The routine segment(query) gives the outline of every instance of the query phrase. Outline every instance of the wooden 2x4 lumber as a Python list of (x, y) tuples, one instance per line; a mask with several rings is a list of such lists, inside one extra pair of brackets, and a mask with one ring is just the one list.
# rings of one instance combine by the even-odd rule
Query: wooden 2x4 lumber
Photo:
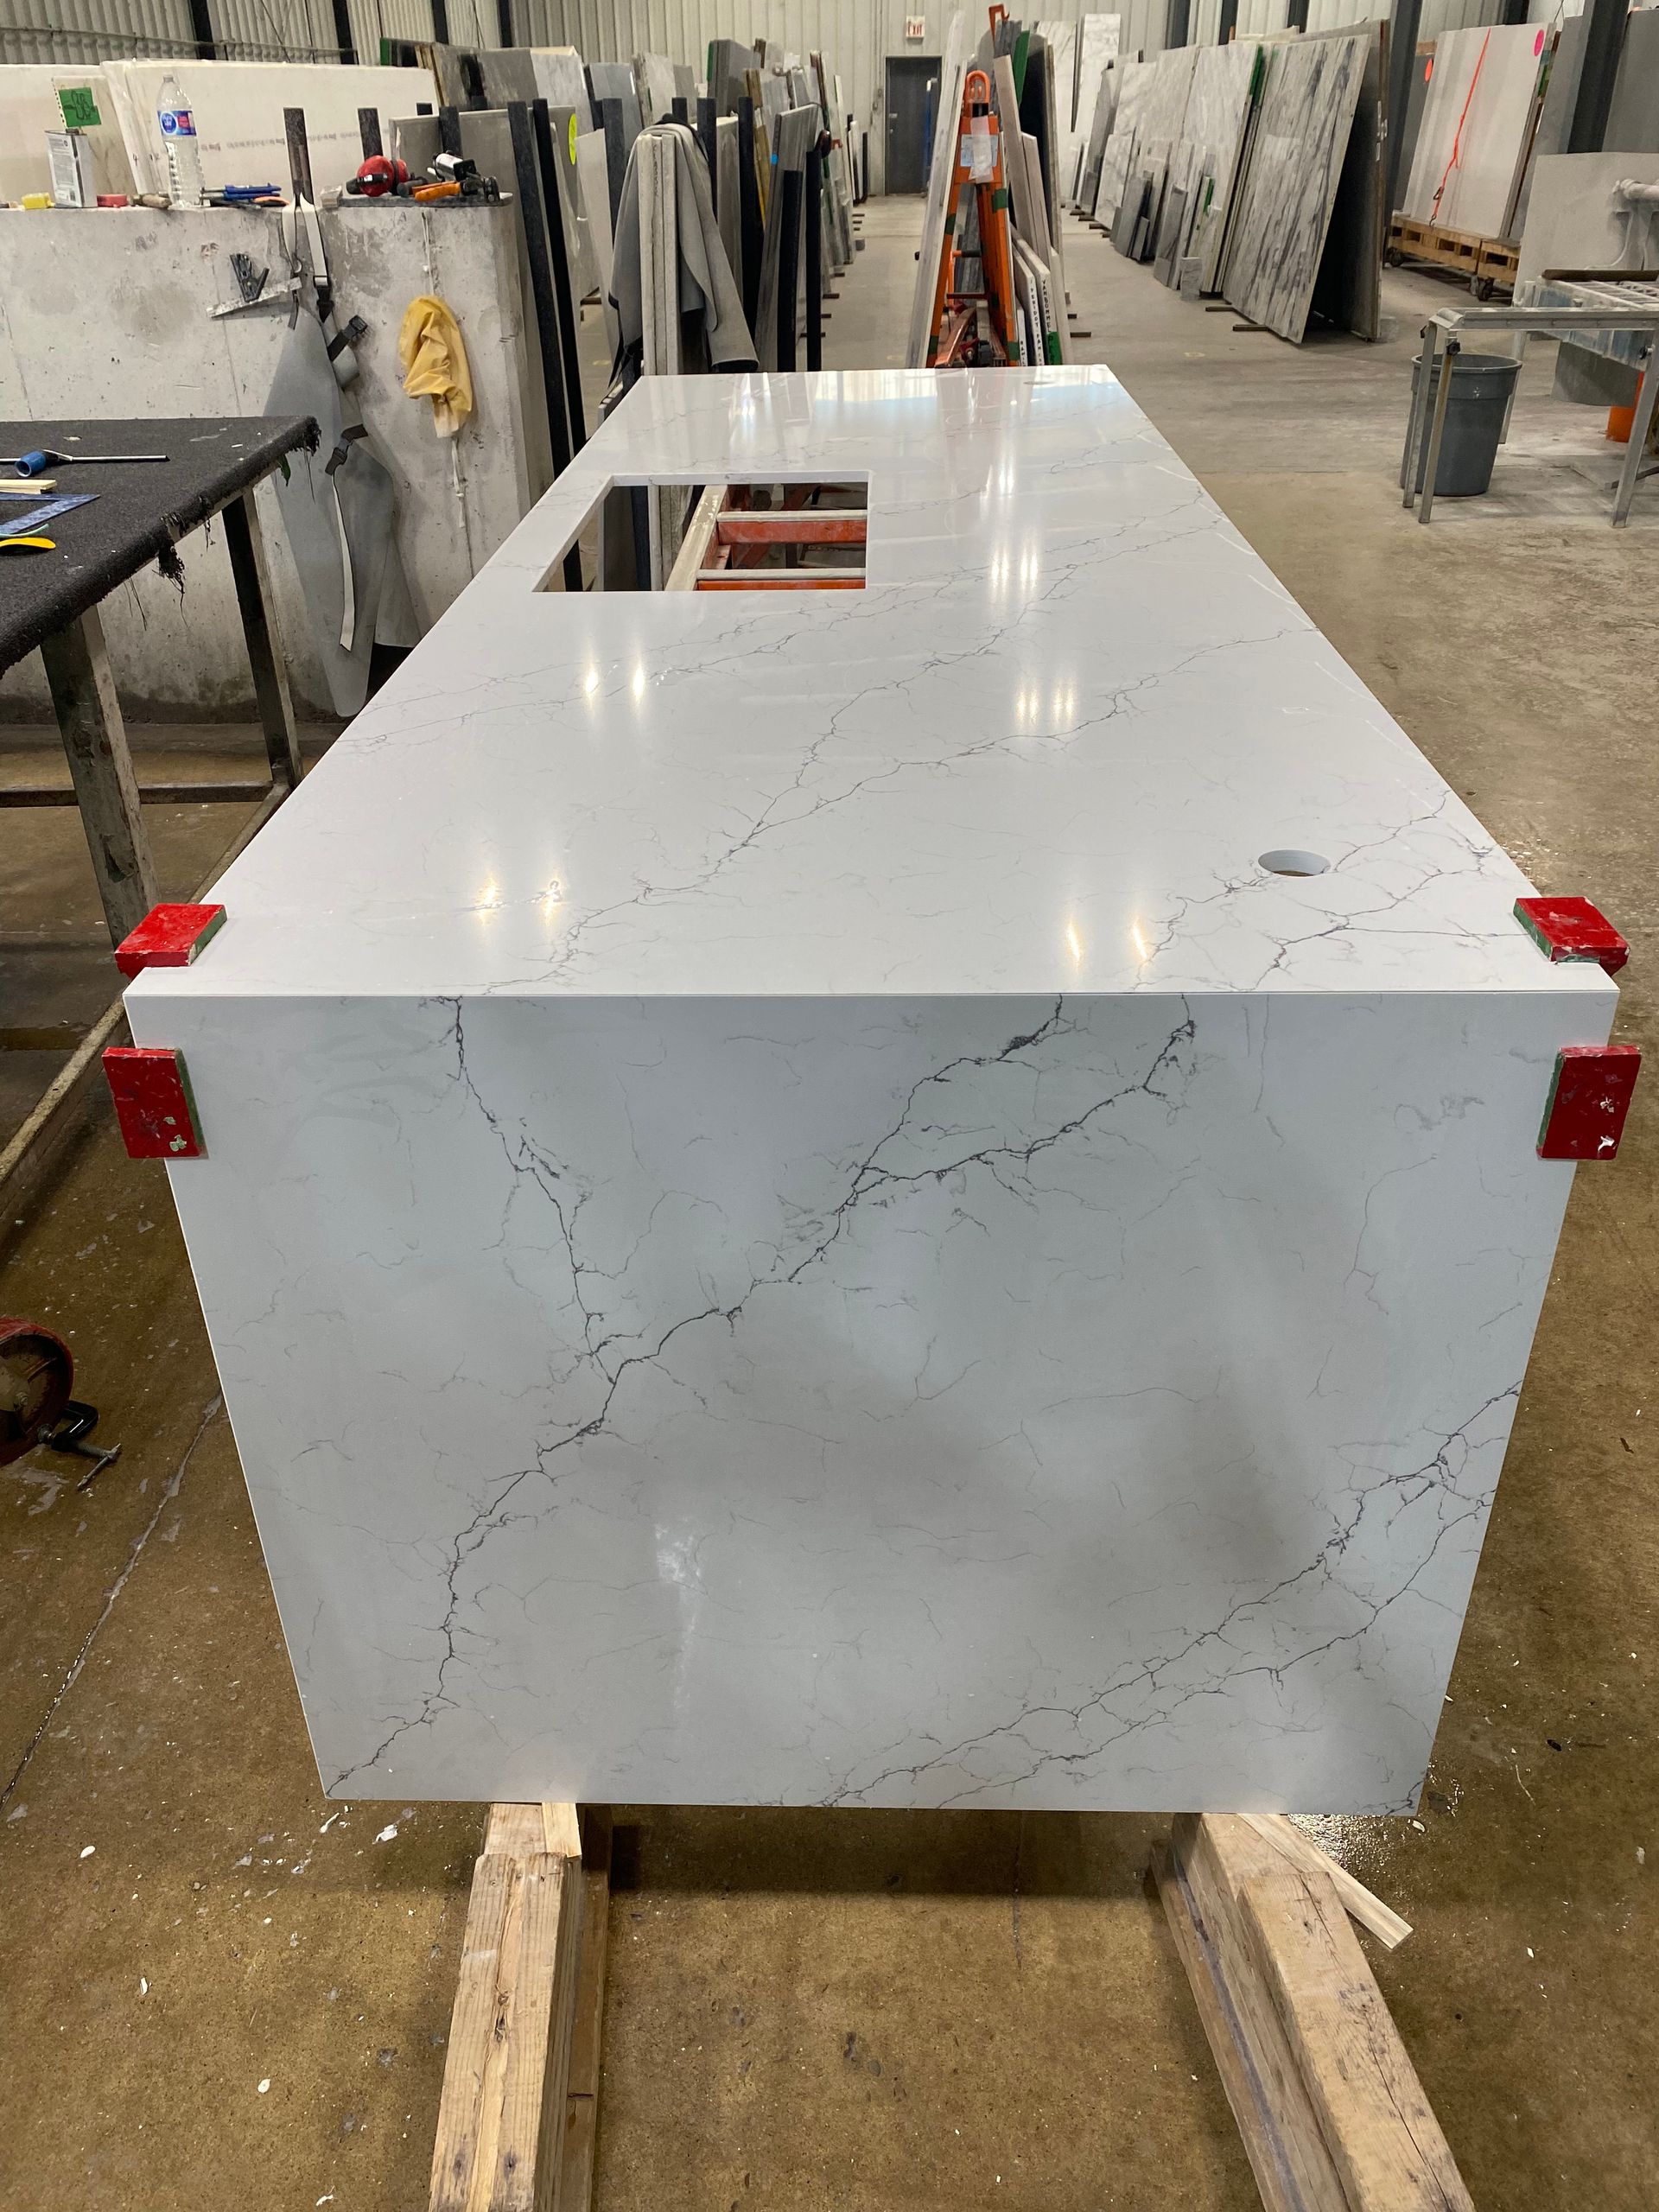
[(537, 1804), (493, 1807), (482, 1854), (475, 1865), (442, 2088), (431, 2177), (431, 2212), (556, 2212), (562, 2168), (583, 1886), (575, 1807)]
[[(1188, 1817), (1176, 1821), (1168, 1847), (1154, 1866), (1160, 1893), (1266, 2212), (1351, 2212), (1282, 2026), (1256, 1975), (1227, 1882), (1217, 1872), (1199, 1821)], [(1255, 1838), (1259, 1869), (1295, 1878), (1272, 1847)]]
[(1473, 2212), (1446, 2142), (1336, 1892), (1326, 1879), (1293, 1878), (1289, 1883), (1246, 1884), (1242, 1897), (1256, 1964), (1275, 2005), (1354, 2212)]
[(557, 2212), (588, 2212), (591, 2202), (601, 2071), (605, 1977), (607, 1960), (612, 1828), (608, 1808), (589, 1808), (583, 1816), (582, 1914), (567, 2089), (566, 2123)]
[(1305, 1874), (1321, 1874), (1330, 1881), (1351, 1917), (1364, 1928), (1386, 1950), (1393, 1951), (1412, 1934), (1411, 1924), (1371, 1892), (1357, 1878), (1325, 1853), (1285, 1815), (1243, 1815), (1239, 1816), (1263, 1839), (1274, 1845)]
[(1243, 1816), (1202, 1815), (1178, 1820), (1159, 1874), (1160, 1891), (1268, 2212), (1471, 2212), (1470, 2198), (1334, 1887), (1322, 1869), (1302, 1870)]

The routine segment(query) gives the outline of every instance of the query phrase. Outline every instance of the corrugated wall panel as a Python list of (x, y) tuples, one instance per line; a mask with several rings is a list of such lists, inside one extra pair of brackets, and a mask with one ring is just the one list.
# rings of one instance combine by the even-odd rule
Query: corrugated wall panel
[(339, 60), (331, 9), (316, 0), (210, 0), (211, 14), (220, 58), (238, 60), (276, 61), (289, 60), (334, 61)]
[(1499, 22), (1503, 18), (1502, 0), (1423, 0), (1419, 32), (1420, 39), (1433, 39), (1446, 31)]
[(196, 52), (187, 0), (0, 0), (0, 61), (41, 63), (86, 63), (111, 58), (139, 58)]
[(378, 62), (382, 39), (415, 42), (430, 41), (434, 34), (430, 0), (348, 0), (354, 43), (360, 61), (372, 64)]

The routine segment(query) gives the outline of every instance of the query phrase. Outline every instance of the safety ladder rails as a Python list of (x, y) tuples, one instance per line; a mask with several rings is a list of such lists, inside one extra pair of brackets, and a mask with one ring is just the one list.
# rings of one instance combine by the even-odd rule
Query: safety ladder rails
[[(928, 366), (1019, 365), (1024, 359), (1014, 294), (1010, 196), (1002, 159), (1003, 137), (992, 113), (990, 81), (985, 72), (975, 68), (966, 77), (930, 327), (927, 356)], [(964, 245), (969, 207), (977, 217), (977, 246)], [(980, 282), (976, 287), (966, 281), (976, 261)]]

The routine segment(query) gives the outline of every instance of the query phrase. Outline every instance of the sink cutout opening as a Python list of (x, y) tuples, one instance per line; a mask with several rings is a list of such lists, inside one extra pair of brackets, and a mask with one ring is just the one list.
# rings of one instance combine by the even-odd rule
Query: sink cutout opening
[(1276, 849), (1261, 854), (1258, 863), (1264, 870), (1281, 876), (1300, 878), (1314, 876), (1327, 871), (1332, 863), (1325, 857), (1313, 852), (1292, 849)]
[(863, 589), (868, 531), (867, 486), (843, 482), (783, 485), (727, 484), (706, 486), (689, 513), (677, 554), (664, 582), (664, 589), (701, 591), (837, 589)]
[[(868, 535), (868, 480), (837, 480), (794, 483), (745, 481), (691, 486), (658, 482), (611, 484), (577, 536), (586, 555), (592, 537), (592, 589), (607, 591), (781, 591), (864, 588)], [(558, 589), (558, 571), (543, 579), (543, 589)]]

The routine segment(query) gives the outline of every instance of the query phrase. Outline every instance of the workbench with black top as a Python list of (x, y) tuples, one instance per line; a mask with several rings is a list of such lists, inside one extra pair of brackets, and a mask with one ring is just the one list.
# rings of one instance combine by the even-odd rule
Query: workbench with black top
[[(92, 501), (41, 523), (54, 550), (0, 553), (0, 672), (40, 648), (73, 785), (0, 788), (0, 807), (79, 804), (112, 942), (119, 943), (156, 901), (155, 875), (140, 804), (260, 799), (273, 807), (300, 779), (302, 765), (283, 661), (270, 629), (264, 556), (251, 492), (293, 453), (315, 449), (318, 433), (309, 416), (0, 422), (0, 453), (13, 456), (40, 449), (68, 456), (45, 471), (56, 487), (41, 500), (4, 498), (6, 473), (0, 470), (0, 524), (10, 524), (58, 498), (91, 493)], [(222, 517), (270, 766), (269, 782), (139, 787), (133, 772), (99, 613), (100, 602), (154, 560), (166, 565), (176, 542), (217, 515)], [(162, 461), (97, 462), (96, 455), (154, 454)]]

